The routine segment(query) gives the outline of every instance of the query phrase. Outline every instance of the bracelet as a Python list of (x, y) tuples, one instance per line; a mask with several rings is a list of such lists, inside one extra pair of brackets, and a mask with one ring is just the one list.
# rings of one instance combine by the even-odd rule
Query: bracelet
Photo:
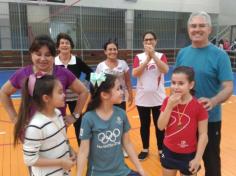
[(75, 120), (79, 119), (80, 115), (81, 114), (73, 112), (72, 115), (73, 116)]

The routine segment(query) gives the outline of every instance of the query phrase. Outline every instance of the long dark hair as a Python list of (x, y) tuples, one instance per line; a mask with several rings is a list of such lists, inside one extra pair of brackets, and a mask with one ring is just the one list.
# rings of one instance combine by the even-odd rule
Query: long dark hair
[(115, 82), (117, 78), (115, 75), (107, 74), (105, 74), (106, 78), (105, 81), (102, 82), (100, 86), (99, 87), (96, 83), (94, 87), (92, 84), (90, 85), (91, 99), (88, 105), (87, 110), (88, 111), (94, 110), (100, 106), (102, 102), (101, 97), (102, 96), (100, 96), (102, 92), (107, 92), (108, 94), (110, 90), (115, 86)]
[[(192, 67), (184, 66), (178, 66), (180, 67), (176, 67), (173, 71), (173, 74), (176, 74), (181, 73), (186, 75), (187, 77), (187, 81), (188, 79), (189, 83), (194, 81), (195, 74), (193, 69)], [(194, 88), (190, 90), (191, 95), (194, 95), (195, 93), (195, 92)]]
[(28, 86), (29, 84), (29, 78), (27, 78), (24, 84), (24, 86), (22, 90), (22, 97), (20, 107), (19, 109), (17, 121), (14, 128), (14, 145), (16, 145), (20, 139), (21, 141), (22, 139), (22, 130), (24, 133), (25, 128), (28, 124), (30, 120), (32, 113), (32, 107), (36, 107), (40, 110), (44, 108), (45, 104), (42, 98), (43, 95), (47, 95), (51, 96), (53, 92), (53, 90), (55, 86), (55, 81), (57, 80), (54, 76), (50, 75), (45, 75), (40, 78), (36, 78), (36, 80), (33, 92), (33, 96), (30, 95)]

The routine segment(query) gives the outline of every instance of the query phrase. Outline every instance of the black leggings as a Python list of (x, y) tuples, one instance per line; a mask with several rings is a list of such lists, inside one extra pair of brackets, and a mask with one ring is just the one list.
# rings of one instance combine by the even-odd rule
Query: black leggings
[[(80, 128), (82, 120), (82, 117), (81, 117), (75, 122), (74, 122), (73, 126), (74, 126), (76, 137), (78, 145), (79, 147), (80, 145), (80, 141), (79, 137), (80, 133)], [(68, 104), (71, 115), (74, 111), (77, 101), (67, 101), (69, 102), (65, 102)]]
[(221, 164), (220, 151), (221, 133), (221, 122), (209, 122), (208, 125), (208, 143), (205, 150), (203, 157), (204, 164), (205, 168), (205, 176), (221, 176)]
[(162, 150), (163, 141), (164, 137), (164, 130), (162, 131), (158, 129), (157, 124), (158, 119), (160, 114), (160, 110), (161, 106), (149, 107), (137, 106), (138, 111), (141, 125), (140, 131), (143, 147), (143, 149), (148, 149), (149, 147), (150, 130), (151, 118), (151, 112), (152, 110), (152, 115), (155, 128), (156, 138), (157, 142), (158, 150)]

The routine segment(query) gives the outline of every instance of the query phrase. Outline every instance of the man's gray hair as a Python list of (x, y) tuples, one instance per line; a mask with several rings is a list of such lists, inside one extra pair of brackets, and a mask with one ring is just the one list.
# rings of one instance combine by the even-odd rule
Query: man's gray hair
[(197, 17), (203, 17), (208, 25), (211, 27), (212, 26), (211, 19), (211, 18), (208, 13), (207, 13), (203, 11), (199, 12), (193, 12), (190, 16), (188, 20), (188, 25), (189, 25), (192, 19), (192, 18)]

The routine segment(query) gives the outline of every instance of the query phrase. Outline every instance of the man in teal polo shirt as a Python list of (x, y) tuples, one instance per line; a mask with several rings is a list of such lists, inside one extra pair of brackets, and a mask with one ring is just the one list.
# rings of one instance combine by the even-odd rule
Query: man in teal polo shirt
[(197, 12), (190, 15), (188, 22), (188, 33), (192, 44), (189, 46), (180, 50), (177, 57), (176, 62), (176, 66), (184, 65), (185, 66), (189, 66), (193, 68), (195, 72), (195, 95), (208, 111), (209, 112), (208, 135), (209, 140), (205, 151), (203, 157), (205, 169), (205, 176), (221, 176), (220, 142), (221, 138), (221, 103), (225, 101), (231, 96), (233, 89), (233, 75), (229, 55), (228, 57), (227, 53), (219, 49), (209, 42), (208, 38), (212, 30), (211, 25), (211, 20), (209, 15), (205, 12)]

